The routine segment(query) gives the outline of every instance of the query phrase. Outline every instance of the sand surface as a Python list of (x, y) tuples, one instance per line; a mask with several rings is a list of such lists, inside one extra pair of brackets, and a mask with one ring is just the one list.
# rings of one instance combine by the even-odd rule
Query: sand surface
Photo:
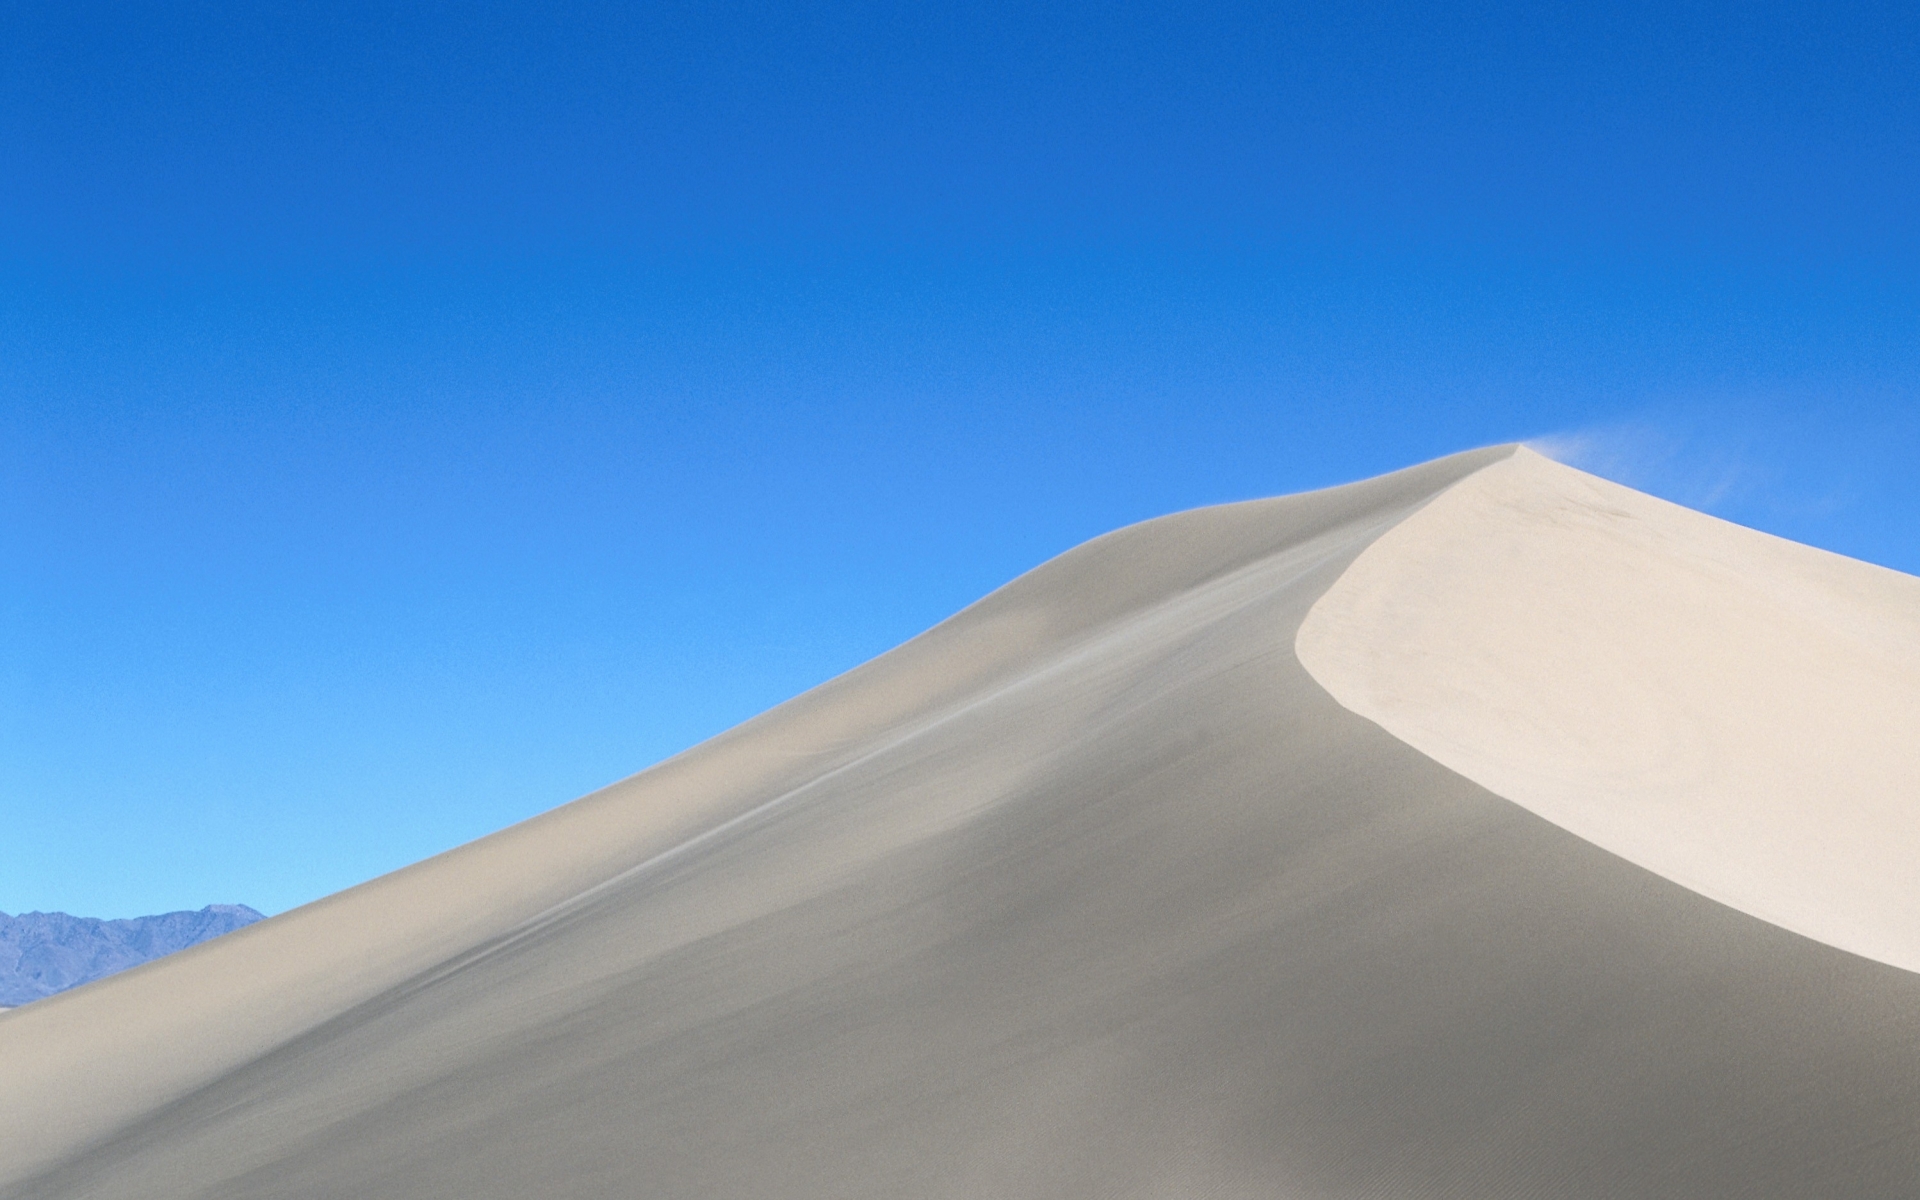
[(1920, 579), (1721, 522), (1522, 451), (1454, 488), (1371, 546), (1313, 608), (1296, 639), (1301, 662), (1341, 702), (1456, 771), (1603, 847), (1724, 903), (1841, 948), (1920, 972)]
[(1100, 538), (1019, 579), (921, 638), (666, 764), (528, 823), (288, 915), (0, 1017), (0, 1198), (243, 1198), (955, 1197), (1910, 1197), (1920, 1161), (1920, 979), (1714, 902), (1503, 799), (1338, 703), (1295, 659), (1295, 635), (1311, 607), (1371, 543), (1507, 451), (1495, 449), (1328, 492), (1180, 514)]

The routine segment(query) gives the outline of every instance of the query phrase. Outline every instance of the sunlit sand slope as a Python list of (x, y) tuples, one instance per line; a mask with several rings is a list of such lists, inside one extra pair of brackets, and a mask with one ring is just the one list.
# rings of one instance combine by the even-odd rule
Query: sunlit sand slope
[(168, 1198), (881, 1197), (1910, 1197), (1920, 1154), (1920, 980), (1706, 899), (1492, 794), (1334, 701), (1296, 661), (1293, 638), (1309, 608), (1367, 545), (1447, 487), (1508, 453), (1496, 449), (1330, 492), (1183, 514), (1102, 538), (1036, 570), (921, 638), (668, 764), (520, 827), (199, 949), (0, 1017), (0, 1196)]
[(1732, 906), (1844, 949), (1920, 972), (1920, 579), (1741, 528), (1582, 473), (1525, 451), (1468, 479), (1375, 543), (1313, 608), (1297, 639), (1300, 661), (1340, 701), (1456, 771), (1618, 854)]

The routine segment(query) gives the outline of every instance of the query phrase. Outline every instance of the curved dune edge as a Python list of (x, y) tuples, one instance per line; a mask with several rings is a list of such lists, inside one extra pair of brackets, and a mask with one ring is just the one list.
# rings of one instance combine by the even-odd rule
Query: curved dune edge
[(1311, 608), (1294, 644), (1301, 663), (1339, 702), (1452, 770), (1617, 855), (1750, 915), (1870, 959), (1920, 972), (1920, 580), (1910, 576), (1756, 532), (1638, 493), (1523, 450), (1468, 477), (1373, 543)]

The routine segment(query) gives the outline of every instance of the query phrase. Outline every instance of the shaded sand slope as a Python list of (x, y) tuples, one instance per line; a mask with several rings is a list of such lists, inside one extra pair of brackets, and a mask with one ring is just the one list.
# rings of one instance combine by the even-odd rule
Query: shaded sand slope
[(1703, 898), (1489, 793), (1340, 706), (1294, 659), (1294, 635), (1310, 606), (1371, 541), (1448, 485), (1506, 453), (1492, 450), (1323, 494), (1182, 514), (1102, 538), (1030, 574), (919, 640), (653, 771), (503, 834), (187, 953), (0, 1018), (2, 1197), (1082, 1196), (1531, 1197), (1909, 1196), (1920, 1158), (1920, 977), (1834, 949)]
[(1451, 768), (1614, 852), (1730, 905), (1847, 950), (1920, 972), (1920, 579), (1725, 523), (1521, 451), (1460, 485), (1376, 542), (1316, 605), (1297, 636), (1300, 660), (1337, 699)]

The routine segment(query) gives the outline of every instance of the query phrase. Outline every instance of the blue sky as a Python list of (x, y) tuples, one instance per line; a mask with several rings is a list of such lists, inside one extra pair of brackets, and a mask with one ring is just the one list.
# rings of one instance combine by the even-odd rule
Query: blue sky
[(1920, 559), (1920, 14), (1895, 5), (1187, 5), (70, 5), (0, 13), (0, 893), (0, 908), (117, 916), (228, 901), (276, 912), (520, 819), (647, 765), (885, 649), (1047, 557), (1107, 529), (1173, 509), (1340, 483), (1486, 442), (1545, 437), (1590, 468), (1725, 517), (1914, 573)]

